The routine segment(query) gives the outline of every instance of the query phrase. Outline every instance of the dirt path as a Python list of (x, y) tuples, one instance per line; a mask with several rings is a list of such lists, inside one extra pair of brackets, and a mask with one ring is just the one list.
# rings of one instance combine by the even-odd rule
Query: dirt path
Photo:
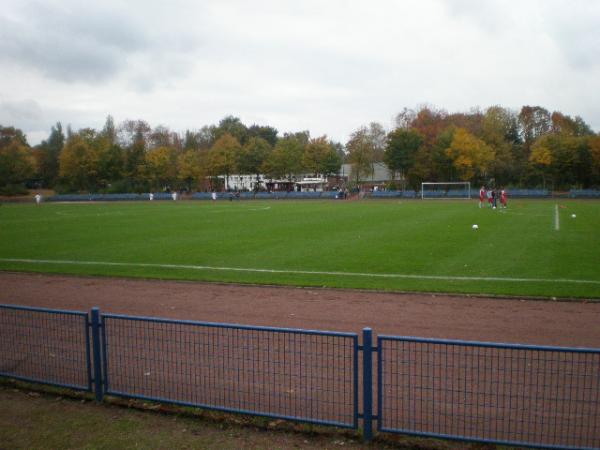
[(96, 305), (106, 312), (205, 321), (342, 331), (360, 332), (363, 327), (371, 327), (375, 333), (458, 339), (568, 346), (600, 347), (600, 303), (535, 301), (530, 300), (478, 298), (459, 296), (384, 293), (342, 290), (243, 286), (202, 283), (62, 276), (0, 272), (0, 303), (67, 309), (87, 310)]

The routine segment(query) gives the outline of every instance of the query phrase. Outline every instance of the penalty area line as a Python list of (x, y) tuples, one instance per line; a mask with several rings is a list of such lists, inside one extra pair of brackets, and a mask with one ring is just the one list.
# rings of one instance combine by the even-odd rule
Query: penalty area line
[(61, 260), (31, 259), (7, 258), (0, 258), (0, 262), (24, 263), (29, 264), (51, 264), (89, 266), (129, 267), (186, 270), (200, 270), (278, 274), (357, 277), (376, 278), (401, 279), (428, 280), (455, 281), (491, 281), (525, 283), (583, 284), (600, 285), (600, 280), (564, 279), (498, 277), (470, 276), (421, 275), (411, 274), (385, 273), (344, 272), (336, 271), (319, 271), (249, 268), (195, 265), (140, 263), (93, 261)]

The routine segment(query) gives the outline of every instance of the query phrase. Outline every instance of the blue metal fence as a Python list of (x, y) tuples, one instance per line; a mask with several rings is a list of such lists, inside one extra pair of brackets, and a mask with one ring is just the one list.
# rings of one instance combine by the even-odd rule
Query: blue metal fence
[(352, 428), (356, 428), (358, 420), (358, 336), (354, 334), (193, 322), (103, 314), (104, 345), (105, 389), (108, 394), (169, 402), (194, 406)]
[(569, 193), (569, 197), (572, 198), (600, 198), (600, 190), (598, 189), (571, 189)]
[(87, 313), (0, 305), (0, 375), (94, 392), (99, 401), (108, 394), (356, 429), (362, 419), (365, 440), (372, 438), (372, 421), (377, 421), (377, 431), (490, 443), (536, 447), (600, 449), (600, 350), (457, 341), (380, 335), (373, 347), (371, 329), (364, 329), (361, 347), (356, 334), (172, 320), (99, 313), (95, 307), (89, 320)]
[(379, 336), (378, 341), (378, 429), (382, 431), (501, 444), (550, 448), (600, 448), (600, 350), (484, 343), (387, 336)]
[(40, 382), (59, 386), (91, 391), (92, 386), (90, 350), (90, 338), (87, 313), (81, 312), (54, 310), (16, 306), (0, 305), (0, 376), (6, 376), (27, 381)]

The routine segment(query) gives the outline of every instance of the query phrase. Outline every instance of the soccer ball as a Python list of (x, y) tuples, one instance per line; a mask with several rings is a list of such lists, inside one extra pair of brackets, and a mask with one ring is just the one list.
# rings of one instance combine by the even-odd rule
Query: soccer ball
[(473, 230), (477, 230), (478, 229), (478, 225), (477, 224), (473, 224), (472, 227)]
[(576, 214), (572, 214), (571, 216), (572, 218), (576, 218)]

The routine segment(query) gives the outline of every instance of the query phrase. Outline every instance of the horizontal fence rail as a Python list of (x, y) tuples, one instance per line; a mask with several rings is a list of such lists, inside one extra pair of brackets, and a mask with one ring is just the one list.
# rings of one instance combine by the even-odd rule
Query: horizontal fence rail
[(0, 305), (0, 375), (28, 381), (41, 382), (53, 385), (91, 391), (91, 374), (90, 345), (87, 313), (81, 312), (53, 310), (5, 305)]
[(378, 430), (383, 431), (484, 442), (551, 448), (600, 448), (600, 350), (576, 349), (465, 342), (404, 337), (380, 336), (378, 340)]
[(358, 338), (356, 334), (309, 331), (156, 319), (104, 314), (102, 318), (103, 326), (105, 385), (107, 394), (171, 402), (194, 406), (352, 428), (356, 428), (358, 420)]

